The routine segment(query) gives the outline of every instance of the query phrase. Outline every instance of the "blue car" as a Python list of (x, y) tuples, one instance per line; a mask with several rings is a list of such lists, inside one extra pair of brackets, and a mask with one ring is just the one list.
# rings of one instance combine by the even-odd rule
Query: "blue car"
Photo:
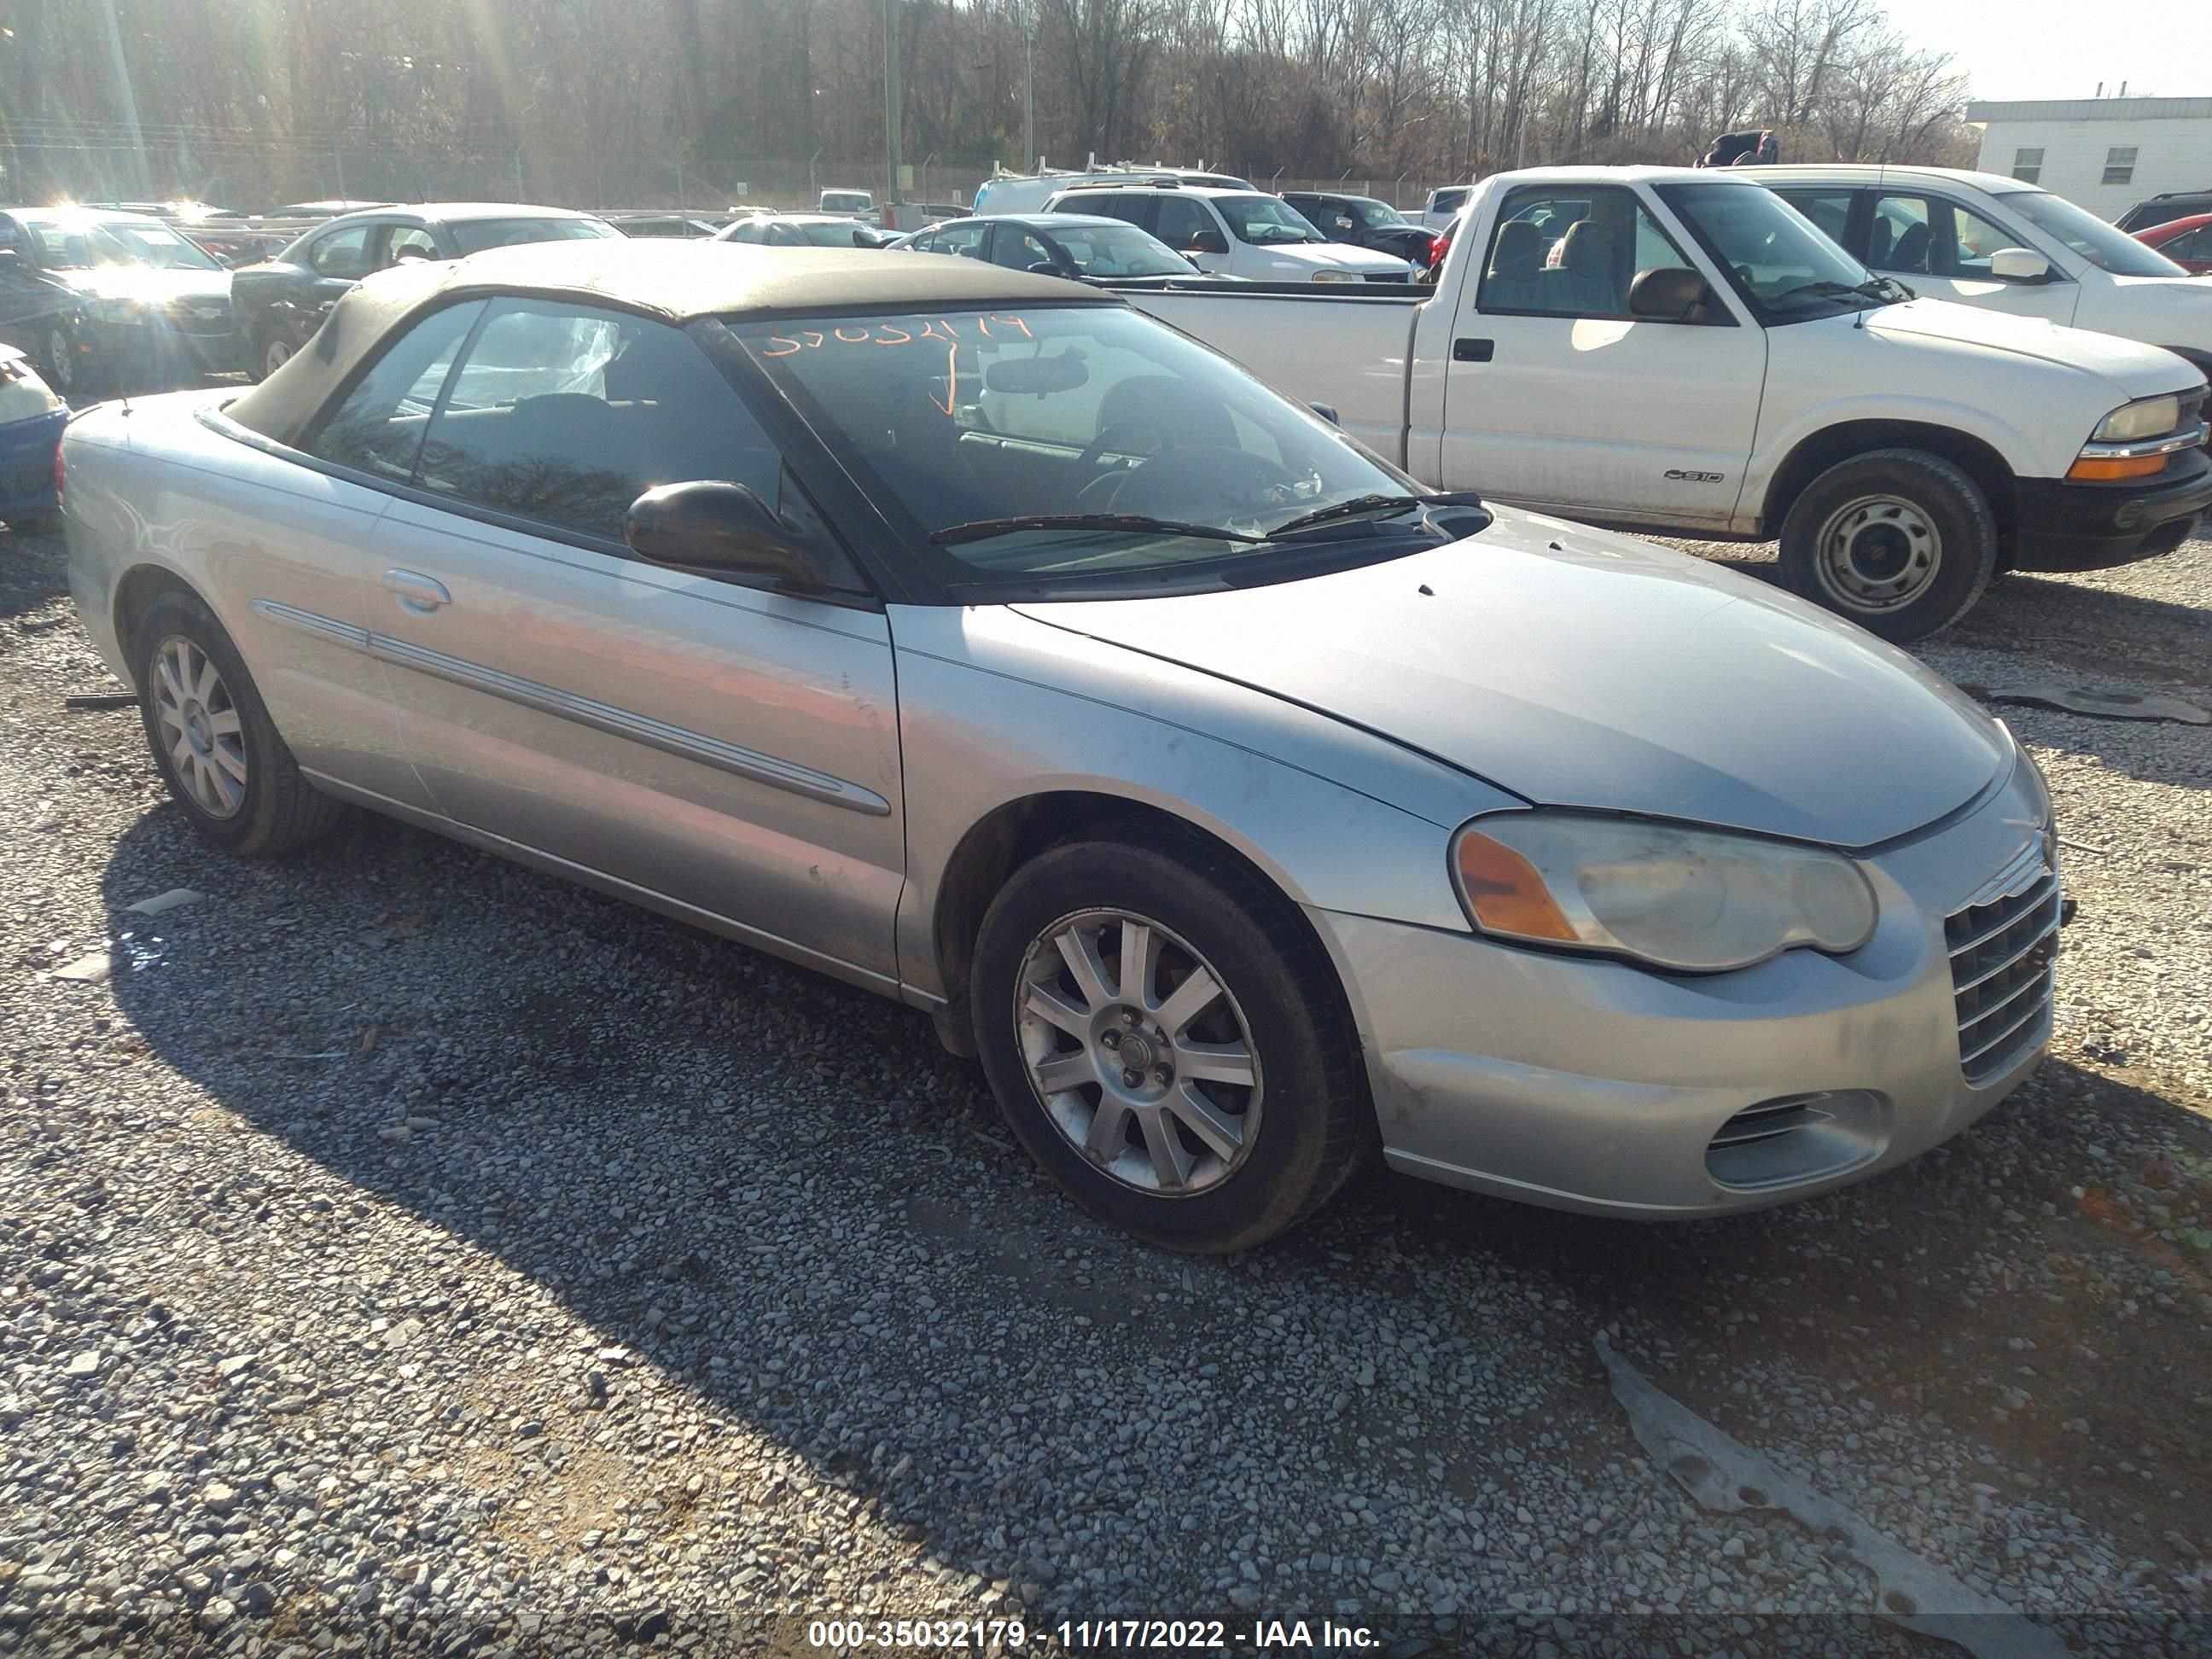
[(50, 389), (21, 351), (0, 344), (0, 520), (29, 531), (52, 527), (58, 522), (59, 501), (55, 484), (55, 458), (70, 412), (64, 402)]

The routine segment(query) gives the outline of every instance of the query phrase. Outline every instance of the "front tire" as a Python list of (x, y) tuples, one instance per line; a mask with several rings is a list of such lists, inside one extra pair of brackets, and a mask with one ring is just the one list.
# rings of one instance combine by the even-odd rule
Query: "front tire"
[(52, 323), (45, 331), (40, 355), (42, 372), (52, 389), (67, 402), (78, 389), (80, 380), (74, 341), (69, 330), (62, 323)]
[(985, 1072), (1012, 1131), (1044, 1170), (1091, 1212), (1151, 1243), (1190, 1253), (1221, 1253), (1254, 1247), (1305, 1218), (1337, 1191), (1375, 1139), (1375, 1125), (1351, 1022), (1331, 965), (1285, 901), (1250, 872), (1195, 837), (1163, 837), (1146, 824), (1130, 827), (1130, 840), (1100, 836), (1055, 846), (1015, 872), (988, 908), (977, 939), (969, 987), (977, 1043)]
[(1976, 604), (1997, 569), (1999, 535), (1994, 514), (1979, 486), (1957, 465), (1929, 453), (1908, 449), (1872, 451), (1838, 464), (1814, 479), (1792, 506), (1783, 525), (1779, 559), (1781, 578), (1792, 591), (1895, 643), (1926, 637), (1954, 623)]
[(343, 804), (316, 791), (300, 771), (227, 632), (198, 597), (173, 591), (157, 599), (133, 629), (142, 714), (149, 745), (171, 793), (203, 838), (224, 850), (248, 857), (286, 852), (325, 835), (343, 814)]

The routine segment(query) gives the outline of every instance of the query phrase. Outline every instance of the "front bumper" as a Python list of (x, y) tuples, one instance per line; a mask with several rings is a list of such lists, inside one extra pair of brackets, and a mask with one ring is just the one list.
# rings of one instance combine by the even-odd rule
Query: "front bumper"
[(202, 374), (234, 372), (244, 365), (237, 328), (226, 307), (220, 317), (177, 319), (151, 311), (143, 319), (128, 322), (103, 319), (88, 319), (80, 330), (95, 371), (108, 379), (151, 377), (158, 383), (177, 374), (194, 378)]
[(2025, 570), (2082, 571), (2121, 565), (2171, 551), (2189, 538), (2212, 504), (2212, 459), (2202, 447), (2178, 454), (2160, 475), (2140, 482), (2111, 484), (2034, 478), (2020, 480), (2014, 568)]
[[(1838, 1188), (1895, 1166), (1962, 1131), (2019, 1085), (2039, 1058), (2051, 1028), (2047, 991), (2022, 999), (2022, 1024), (1990, 1072), (1971, 1082), (1962, 1064), (1961, 1008), (1945, 925), (2002, 870), (2056, 881), (2041, 787), (2024, 763), (2013, 778), (1958, 821), (1862, 861), (1880, 899), (1881, 918), (1869, 943), (1844, 959), (1796, 950), (1750, 969), (1708, 976), (1663, 975), (1618, 963), (1506, 946), (1476, 936), (1330, 912), (1312, 913), (1354, 1004), (1388, 1163), (1402, 1172), (1548, 1206), (1632, 1218), (1696, 1218), (1756, 1208)], [(1802, 1126), (1743, 1146), (1720, 1146), (1747, 1123)], [(1802, 1116), (1787, 1103), (1815, 1097)]]

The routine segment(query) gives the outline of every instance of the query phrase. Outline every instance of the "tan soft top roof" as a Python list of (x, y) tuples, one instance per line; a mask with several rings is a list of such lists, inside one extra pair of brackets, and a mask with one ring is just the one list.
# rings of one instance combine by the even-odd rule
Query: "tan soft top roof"
[(1041, 302), (1118, 304), (1119, 301), (1083, 284), (1015, 271), (974, 259), (864, 250), (770, 248), (714, 241), (590, 239), (503, 246), (451, 262), (408, 261), (366, 278), (341, 298), (310, 342), (268, 379), (229, 404), (223, 411), (232, 421), (281, 442), (290, 443), (327, 398), (396, 324), (437, 300), (515, 294), (567, 296), (636, 311), (678, 324), (710, 315), (829, 315)]

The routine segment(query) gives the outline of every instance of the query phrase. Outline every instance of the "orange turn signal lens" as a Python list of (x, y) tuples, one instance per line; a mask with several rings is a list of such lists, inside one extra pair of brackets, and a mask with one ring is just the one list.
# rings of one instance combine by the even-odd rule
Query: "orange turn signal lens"
[(2163, 453), (2130, 458), (2080, 457), (2069, 468), (2067, 476), (2070, 481), (2107, 482), (2154, 476), (2165, 470), (2167, 458)]
[(1573, 942), (1577, 937), (1551, 896), (1536, 869), (1520, 853), (1470, 829), (1461, 833), (1455, 852), (1462, 892), (1479, 924), (1487, 930), (1515, 937)]

